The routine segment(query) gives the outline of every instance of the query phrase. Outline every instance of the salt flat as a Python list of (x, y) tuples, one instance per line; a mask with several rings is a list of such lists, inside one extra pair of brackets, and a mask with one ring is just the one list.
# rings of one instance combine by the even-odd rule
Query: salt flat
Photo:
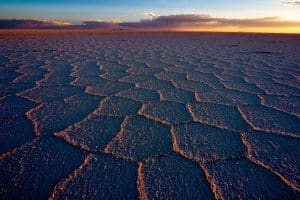
[(7, 199), (197, 199), (300, 199), (300, 35), (208, 33), (160, 33), (76, 31), (2, 31), (0, 35), (0, 171), (0, 198)]

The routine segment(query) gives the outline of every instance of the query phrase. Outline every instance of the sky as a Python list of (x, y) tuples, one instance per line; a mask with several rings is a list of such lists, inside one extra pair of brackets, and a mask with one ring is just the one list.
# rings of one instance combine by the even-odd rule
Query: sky
[[(130, 24), (130, 27), (142, 28), (147, 20), (146, 28), (158, 28), (162, 29), (164, 24), (168, 28), (192, 30), (209, 29), (213, 30), (219, 28), (225, 30), (245, 31), (250, 30), (254, 31), (259, 29), (263, 31), (274, 30), (269, 32), (300, 32), (300, 24), (295, 22), (300, 22), (300, 1), (268, 0), (189, 0), (152, 0), (147, 1), (139, 0), (38, 0), (0, 0), (0, 19), (4, 20), (18, 19), (52, 21), (63, 24), (83, 24), (83, 22), (106, 22), (112, 24), (122, 23), (120, 27)], [(256, 27), (253, 21), (249, 24), (249, 20), (258, 20), (258, 27)], [(111, 26), (105, 23), (106, 27), (111, 27)], [(153, 24), (158, 21), (159, 25)], [(248, 26), (243, 25), (244, 21)], [(161, 24), (161, 20), (166, 20), (162, 23)], [(279, 24), (274, 23), (276, 20)], [(171, 23), (168, 23), (171, 18)]]

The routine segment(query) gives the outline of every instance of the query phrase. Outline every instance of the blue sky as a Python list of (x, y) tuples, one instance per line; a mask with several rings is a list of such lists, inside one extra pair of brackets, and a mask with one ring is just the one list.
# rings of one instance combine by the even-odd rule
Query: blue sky
[(263, 17), (278, 16), (284, 19), (293, 20), (300, 20), (300, 7), (291, 4), (287, 4), (280, 0), (208, 0), (154, 0), (150, 1), (136, 0), (53, 0), (49, 1), (45, 0), (0, 0), (0, 18), (10, 18), (43, 19), (48, 19), (65, 20), (74, 22), (78, 22), (86, 20), (110, 20), (117, 19), (123, 21), (140, 21), (138, 20), (148, 17), (143, 13), (150, 12), (154, 13), (158, 15), (187, 14), (207, 14), (218, 17), (237, 18), (258, 18)]

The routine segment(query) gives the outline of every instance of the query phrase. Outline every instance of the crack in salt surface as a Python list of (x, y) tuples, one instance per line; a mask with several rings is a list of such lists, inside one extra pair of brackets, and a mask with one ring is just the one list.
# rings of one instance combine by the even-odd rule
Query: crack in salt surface
[(259, 166), (269, 171), (274, 175), (280, 178), (284, 183), (290, 187), (295, 191), (298, 192), (300, 192), (300, 188), (299, 186), (294, 184), (286, 178), (280, 173), (276, 171), (275, 171), (269, 166), (265, 164), (261, 161), (257, 159), (255, 159), (253, 155), (252, 148), (251, 144), (248, 142), (247, 137), (251, 134), (253, 134), (253, 132), (251, 131), (247, 132), (246, 132), (241, 135), (241, 139), (245, 146), (246, 146), (247, 150), (247, 157), (250, 161)]
[(76, 178), (76, 177), (80, 175), (80, 174), (84, 168), (88, 167), (90, 162), (93, 158), (93, 156), (94, 155), (90, 154), (86, 156), (86, 157), (80, 166), (73, 171), (68, 177), (61, 179), (55, 187), (52, 193), (48, 199), (51, 200), (59, 199), (60, 193), (64, 191), (68, 186), (69, 182), (73, 182), (71, 181)]

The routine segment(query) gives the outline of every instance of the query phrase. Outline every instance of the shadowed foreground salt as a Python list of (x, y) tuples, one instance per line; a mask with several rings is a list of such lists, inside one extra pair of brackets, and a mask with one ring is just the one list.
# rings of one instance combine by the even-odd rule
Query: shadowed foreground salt
[(161, 199), (300, 199), (300, 77), (300, 35), (177, 33), (139, 33), (135, 32), (113, 33), (64, 31), (17, 32), (0, 32), (0, 154), (0, 197), (7, 199)]

